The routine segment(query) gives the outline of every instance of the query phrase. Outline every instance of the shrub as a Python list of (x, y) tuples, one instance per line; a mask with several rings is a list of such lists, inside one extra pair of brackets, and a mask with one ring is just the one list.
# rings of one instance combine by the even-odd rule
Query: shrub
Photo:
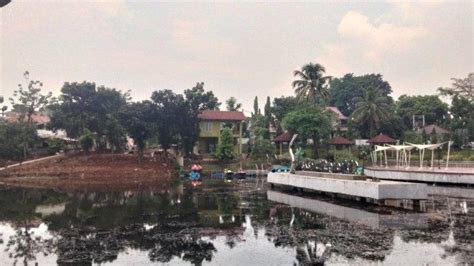
[(52, 138), (51, 139), (47, 139), (46, 142), (48, 146), (48, 153), (51, 155), (55, 154), (62, 150), (64, 146), (62, 141), (58, 139)]
[(250, 157), (253, 159), (266, 159), (268, 154), (268, 158), (273, 158), (275, 153), (275, 147), (271, 142), (270, 140), (264, 139), (257, 139), (254, 145), (253, 145)]
[(347, 150), (331, 150), (327, 153), (333, 158), (334, 158), (334, 161), (339, 162), (345, 160), (356, 160), (358, 159), (351, 151)]
[(220, 137), (220, 141), (218, 145), (214, 154), (215, 157), (221, 162), (227, 162), (231, 160), (235, 157), (234, 152), (233, 154), (234, 140), (232, 134), (232, 130), (229, 128), (224, 128), (221, 130)]
[(95, 136), (90, 130), (86, 129), (85, 129), (79, 139), (79, 143), (80, 143), (82, 149), (87, 153), (91, 150), (94, 145), (95, 141)]

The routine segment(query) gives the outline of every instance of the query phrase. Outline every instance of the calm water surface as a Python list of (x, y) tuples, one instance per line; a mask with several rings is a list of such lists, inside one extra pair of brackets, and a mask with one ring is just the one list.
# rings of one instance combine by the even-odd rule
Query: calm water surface
[(451, 187), (431, 187), (431, 198), (421, 204), (421, 210), (414, 211), (408, 202), (387, 202), (399, 208), (370, 205), (314, 194), (300, 193), (284, 190), (271, 190), (251, 180), (229, 186), (221, 184), (192, 186), (186, 182), (174, 182), (168, 190), (152, 192), (110, 192), (106, 193), (84, 192), (66, 193), (49, 190), (0, 187), (0, 265), (24, 264), (33, 265), (48, 265), (76, 263), (83, 265), (135, 265), (158, 264), (184, 265), (197, 264), (230, 265), (303, 265), (313, 264), (410, 265), (442, 265), (473, 264), (474, 218), (474, 189)]

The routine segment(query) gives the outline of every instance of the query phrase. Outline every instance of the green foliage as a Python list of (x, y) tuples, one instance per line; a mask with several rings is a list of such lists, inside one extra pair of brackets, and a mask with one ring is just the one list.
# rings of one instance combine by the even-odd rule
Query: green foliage
[(367, 88), (376, 88), (380, 91), (380, 95), (388, 98), (389, 103), (394, 102), (389, 96), (392, 91), (390, 84), (386, 81), (384, 81), (381, 74), (368, 74), (360, 76), (355, 76), (351, 73), (345, 75), (341, 78), (332, 79), (330, 83), (330, 104), (336, 106), (344, 115), (348, 116), (352, 114), (356, 107), (358, 97), (363, 97)]
[(258, 98), (259, 97), (255, 96), (253, 106), (253, 111), (252, 116), (259, 115), (260, 115), (261, 111), (260, 113), (260, 110), (258, 102)]
[(460, 97), (465, 98), (471, 102), (474, 102), (474, 73), (469, 73), (467, 78), (461, 79), (456, 78), (452, 78), (453, 82), (452, 87), (448, 88), (440, 88), (438, 89), (439, 91), (442, 95), (446, 95), (454, 97), (456, 96)]
[(297, 133), (302, 141), (309, 139), (313, 139), (313, 157), (317, 157), (317, 146), (321, 139), (327, 138), (331, 132), (333, 115), (328, 112), (324, 110), (320, 107), (314, 105), (310, 106), (308, 105), (304, 105), (286, 115), (283, 120), (283, 126), (287, 129), (292, 133)]
[(229, 128), (223, 128), (220, 133), (220, 138), (219, 143), (215, 151), (214, 155), (220, 162), (224, 163), (234, 159), (235, 156), (233, 150), (234, 145), (234, 141), (232, 133), (232, 130)]
[(450, 110), (450, 113), (452, 117), (450, 124), (450, 128), (458, 137), (459, 142), (460, 146), (464, 144), (468, 141), (474, 141), (474, 101), (470, 101), (465, 97), (455, 95), (452, 99)]
[(283, 133), (283, 131), (281, 123), (285, 115), (294, 110), (298, 105), (296, 98), (292, 96), (283, 96), (278, 98), (274, 98), (273, 102), (273, 106), (271, 108), (272, 116), (275, 118), (271, 121), (273, 122), (273, 126), (276, 127), (278, 135)]
[(413, 96), (401, 95), (396, 103), (396, 107), (395, 111), (401, 118), (406, 129), (407, 128), (412, 128), (412, 123), (413, 115), (424, 115), (426, 124), (436, 124), (441, 125), (446, 121), (448, 114), (448, 105), (440, 100), (440, 98), (436, 95), (422, 95)]
[(339, 162), (345, 160), (355, 160), (359, 159), (349, 150), (347, 149), (341, 150), (337, 150), (333, 149), (328, 152), (328, 156), (334, 159), (334, 161)]
[(106, 142), (112, 146), (112, 150), (118, 150), (122, 147), (125, 140), (125, 131), (119, 121), (118, 116), (120, 111), (127, 103), (130, 98), (128, 92), (124, 93), (115, 89), (107, 88), (102, 86), (96, 87), (95, 83), (85, 82), (79, 83), (65, 83), (61, 89), (61, 94), (59, 97), (59, 102), (49, 106), (51, 112), (51, 116), (50, 128), (54, 130), (63, 129), (67, 132), (68, 136), (76, 139), (86, 128), (96, 134), (99, 148), (106, 148)]
[(381, 94), (381, 92), (375, 88), (367, 88), (364, 92), (363, 97), (357, 97), (355, 100), (356, 103), (354, 112), (352, 114), (354, 121), (361, 124), (367, 125), (369, 131), (369, 135), (365, 137), (373, 137), (376, 132), (375, 132), (380, 126), (381, 121), (387, 120), (389, 117), (389, 109), (390, 111), (389, 99)]
[(23, 155), (25, 160), (28, 153), (28, 144), (33, 140), (29, 139), (30, 134), (26, 133), (30, 131), (30, 127), (32, 122), (32, 117), (36, 112), (43, 111), (53, 97), (51, 92), (45, 95), (41, 94), (41, 90), (43, 85), (42, 82), (38, 81), (30, 80), (28, 71), (25, 71), (24, 75), (25, 81), (25, 86), (21, 84), (17, 85), (19, 86), (18, 90), (15, 90), (12, 98), (10, 98), (11, 103), (15, 110), (15, 111), (19, 112), (19, 122), (22, 127), (24, 127), (23, 133)]
[(297, 79), (292, 82), (292, 85), (295, 91), (298, 100), (302, 101), (304, 100), (308, 102), (313, 104), (326, 101), (329, 97), (329, 92), (328, 90), (329, 86), (330, 76), (324, 76), (325, 72), (325, 69), (322, 65), (310, 63), (304, 66), (303, 66), (301, 70), (295, 70), (294, 75)]
[(53, 155), (59, 152), (64, 149), (64, 145), (62, 140), (54, 138), (50, 138), (45, 141), (47, 143), (48, 147), (48, 153), (51, 155)]
[(26, 133), (25, 131), (26, 129), (21, 125), (17, 123), (4, 123), (0, 122), (0, 158), (7, 160), (20, 160), (24, 158), (23, 149), (23, 138), (24, 134), (28, 134), (27, 138), (29, 141), (28, 145), (31, 145), (33, 141), (37, 138), (36, 134), (36, 130), (30, 128)]
[[(408, 130), (403, 132), (403, 141), (406, 142), (417, 144), (421, 143), (423, 142), (423, 138), (421, 134), (419, 134), (412, 130)], [(426, 132), (425, 133), (426, 135)]]
[(186, 100), (189, 104), (191, 109), (195, 112), (206, 110), (218, 110), (221, 103), (219, 103), (218, 98), (214, 96), (213, 92), (209, 91), (205, 92), (204, 87), (204, 82), (197, 82), (195, 86), (192, 88), (184, 91), (184, 95)]
[(87, 154), (92, 149), (95, 143), (95, 134), (88, 129), (86, 127), (83, 132), (79, 138), (79, 142), (81, 146), (81, 147)]
[(242, 104), (241, 103), (237, 103), (237, 99), (234, 97), (230, 97), (230, 98), (226, 100), (226, 109), (229, 111), (238, 111), (242, 106)]
[(268, 155), (270, 159), (274, 157), (275, 151), (275, 146), (270, 140), (264, 139), (257, 139), (252, 147), (252, 150), (250, 156), (253, 159), (266, 159)]
[(153, 104), (149, 101), (142, 101), (144, 102), (133, 103), (129, 104), (122, 109), (119, 115), (121, 123), (124, 127), (127, 133), (134, 141), (137, 146), (139, 159), (141, 160), (145, 146), (147, 140), (153, 136), (157, 126), (153, 123), (154, 115), (154, 108)]

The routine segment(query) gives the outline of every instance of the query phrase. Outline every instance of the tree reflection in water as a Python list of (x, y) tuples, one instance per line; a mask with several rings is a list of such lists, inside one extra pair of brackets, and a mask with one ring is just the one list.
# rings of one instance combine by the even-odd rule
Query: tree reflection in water
[[(222, 237), (223, 244), (231, 249), (238, 247), (249, 237), (257, 239), (263, 230), (266, 239), (260, 241), (270, 241), (276, 247), (284, 247), (295, 251), (295, 259), (300, 264), (323, 264), (334, 252), (349, 258), (360, 258), (381, 262), (392, 249), (395, 232), (406, 241), (419, 240), (437, 244), (448, 237), (451, 229), (456, 241), (455, 245), (446, 248), (446, 254), (461, 254), (465, 262), (472, 262), (472, 226), (462, 226), (473, 222), (472, 214), (452, 213), (451, 226), (438, 222), (430, 222), (427, 229), (407, 229), (375, 228), (355, 222), (351, 222), (323, 214), (290, 207), (267, 200), (265, 192), (201, 188), (185, 189), (181, 187), (160, 192), (71, 193), (67, 194), (35, 189), (2, 189), (0, 196), (0, 220), (9, 222), (16, 230), (6, 245), (15, 261), (35, 261), (38, 254), (57, 254), (57, 263), (102, 263), (115, 261), (120, 253), (132, 249), (146, 252), (150, 261), (164, 263), (179, 259), (195, 264), (212, 261), (217, 252), (214, 238)], [(37, 206), (46, 206), (59, 203), (65, 205), (61, 211), (39, 214)], [(42, 222), (48, 225), (48, 238), (36, 234), (33, 228)]]

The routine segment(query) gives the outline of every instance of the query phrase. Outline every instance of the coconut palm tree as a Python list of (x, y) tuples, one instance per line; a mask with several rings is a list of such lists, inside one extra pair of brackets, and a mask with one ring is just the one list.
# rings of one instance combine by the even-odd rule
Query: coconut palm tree
[(325, 100), (329, 98), (328, 85), (331, 78), (330, 76), (324, 76), (325, 72), (325, 69), (322, 65), (310, 63), (304, 66), (303, 66), (301, 70), (294, 70), (294, 76), (298, 78), (292, 82), (292, 85), (295, 90), (298, 100), (306, 99), (309, 103), (316, 103), (319, 97)]
[(378, 128), (382, 120), (388, 119), (389, 115), (390, 106), (389, 106), (387, 97), (383, 96), (378, 89), (373, 87), (365, 90), (363, 97), (356, 97), (355, 100), (356, 103), (354, 112), (351, 115), (355, 122), (367, 124), (369, 127), (370, 137), (374, 136), (374, 130)]

